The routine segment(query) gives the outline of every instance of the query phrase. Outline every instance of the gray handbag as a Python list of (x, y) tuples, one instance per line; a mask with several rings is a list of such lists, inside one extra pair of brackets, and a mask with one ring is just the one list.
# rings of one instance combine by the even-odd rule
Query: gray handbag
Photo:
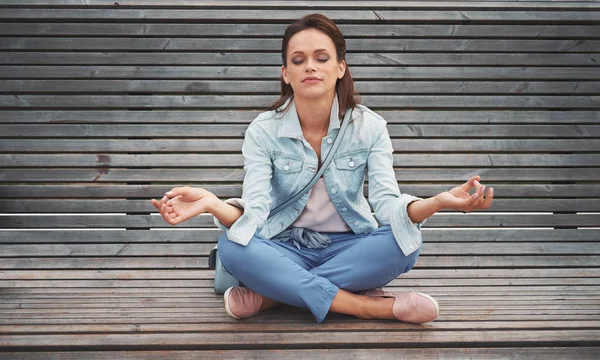
[[(288, 206), (293, 203), (310, 190), (322, 175), (331, 162), (334, 155), (340, 145), (349, 123), (352, 115), (352, 109), (349, 114), (342, 122), (341, 127), (331, 149), (324, 160), (321, 167), (308, 184), (292, 197), (287, 200), (270, 211), (269, 218), (278, 213)], [(209, 255), (209, 268), (215, 270), (214, 287), (215, 293), (220, 294), (224, 293), (228, 288), (242, 285), (239, 281), (223, 267), (218, 255), (218, 249), (216, 245), (211, 251)]]

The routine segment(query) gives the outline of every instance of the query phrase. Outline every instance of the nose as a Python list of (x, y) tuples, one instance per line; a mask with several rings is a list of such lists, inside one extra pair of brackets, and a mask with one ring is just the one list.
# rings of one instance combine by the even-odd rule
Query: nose
[(312, 72), (316, 71), (315, 65), (313, 60), (311, 59), (307, 59), (306, 64), (305, 72)]

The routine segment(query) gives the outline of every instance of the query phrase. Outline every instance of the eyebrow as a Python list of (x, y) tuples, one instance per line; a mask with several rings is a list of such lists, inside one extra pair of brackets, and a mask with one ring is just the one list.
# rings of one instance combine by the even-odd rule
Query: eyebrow
[[(317, 53), (324, 52), (329, 52), (329, 50), (325, 49), (318, 49), (313, 52)], [(295, 54), (304, 54), (304, 52), (300, 51), (296, 51), (289, 55), (292, 56)]]

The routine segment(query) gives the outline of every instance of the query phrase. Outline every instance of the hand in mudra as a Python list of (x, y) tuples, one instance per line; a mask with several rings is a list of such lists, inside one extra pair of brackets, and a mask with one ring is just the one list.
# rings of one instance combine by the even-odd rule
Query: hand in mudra
[[(491, 205), (493, 197), (493, 188), (489, 188), (485, 193), (486, 187), (480, 183), (480, 176), (472, 176), (467, 182), (448, 191), (437, 195), (439, 205), (443, 209), (458, 210), (466, 213), (478, 209), (488, 209)], [(472, 194), (468, 193), (474, 186), (476, 191)]]
[(214, 203), (219, 200), (215, 195), (208, 191), (201, 188), (187, 187), (176, 187), (166, 193), (160, 201), (152, 199), (153, 206), (158, 209), (165, 221), (172, 225), (176, 225), (193, 217), (209, 211)]

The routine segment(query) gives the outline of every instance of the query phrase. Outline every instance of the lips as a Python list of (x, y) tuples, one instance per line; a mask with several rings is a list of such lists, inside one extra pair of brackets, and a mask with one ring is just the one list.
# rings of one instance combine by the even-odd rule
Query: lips
[(314, 82), (321, 81), (321, 79), (314, 77), (308, 77), (304, 79), (303, 78), (302, 82)]

